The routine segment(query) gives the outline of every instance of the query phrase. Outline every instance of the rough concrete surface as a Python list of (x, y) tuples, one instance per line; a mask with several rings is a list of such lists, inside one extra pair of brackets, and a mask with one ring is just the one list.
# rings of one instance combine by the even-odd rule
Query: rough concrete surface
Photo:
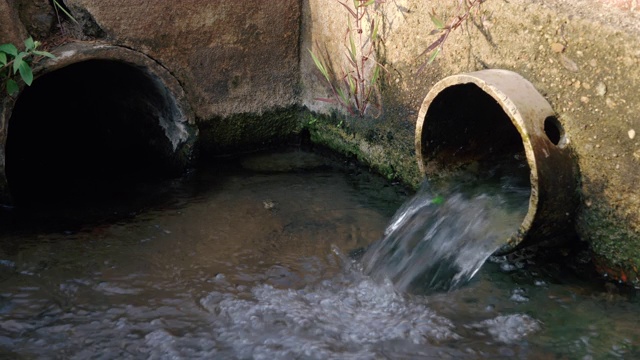
[(20, 20), (18, 10), (15, 3), (15, 0), (0, 0), (0, 44), (8, 43), (21, 44), (23, 40), (27, 37), (27, 32), (24, 26)]
[(295, 103), (294, 91), (298, 78), (298, 39), (299, 5), (296, 0), (280, 0), (265, 2), (249, 2), (189, 0), (177, 2), (151, 2), (144, 0), (121, 1), (97, 0), (69, 0), (65, 2), (74, 14), (89, 13), (90, 17), (101, 30), (106, 38), (117, 44), (131, 47), (148, 55), (170, 70), (182, 84), (199, 119), (205, 120), (213, 116), (226, 116), (242, 112), (257, 113), (278, 107), (289, 106)]
[[(445, 21), (462, 14), (457, 1), (430, 2), (410, 0), (394, 0), (381, 5), (380, 11), (385, 20), (383, 47), (379, 54), (388, 71), (384, 86), (385, 108), (384, 123), (390, 124), (396, 134), (405, 133), (401, 141), (409, 141), (406, 129), (411, 131), (416, 120), (414, 111), (434, 83), (445, 76), (488, 68), (502, 68), (518, 72), (530, 81), (551, 104), (557, 113), (580, 166), (582, 203), (577, 215), (577, 229), (581, 238), (591, 244), (598, 260), (605, 259), (602, 269), (621, 279), (638, 283), (634, 271), (640, 264), (640, 191), (637, 184), (640, 179), (640, 139), (636, 134), (640, 125), (640, 13), (633, 3), (585, 1), (513, 1), (489, 0), (447, 39), (442, 53), (420, 74), (415, 73), (427, 57), (417, 57), (439, 36), (429, 34), (435, 27), (428, 14), (432, 11)], [(304, 1), (303, 48), (310, 47), (316, 43), (327, 44), (333, 48), (336, 62), (344, 55), (339, 49), (345, 27), (327, 21), (339, 22), (341, 10), (338, 4), (329, 5), (323, 0)], [(303, 102), (313, 110), (327, 113), (327, 104), (319, 104), (314, 97), (327, 95), (327, 87), (322, 88), (309, 60), (303, 57), (301, 69), (304, 81)], [(374, 140), (373, 144), (382, 144), (385, 154), (396, 145), (392, 142)], [(386, 160), (376, 160), (376, 154), (363, 154), (372, 163), (380, 163), (384, 169)], [(370, 127), (376, 129), (375, 120)]]
[(50, 0), (14, 0), (16, 4), (13, 6), (17, 9), (20, 19), (26, 28), (27, 32), (36, 39), (43, 39), (49, 35), (56, 23), (56, 15)]

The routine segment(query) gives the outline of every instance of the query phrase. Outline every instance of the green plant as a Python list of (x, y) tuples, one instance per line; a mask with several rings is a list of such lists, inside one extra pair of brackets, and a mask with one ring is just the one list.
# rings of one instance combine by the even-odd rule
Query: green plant
[(58, 18), (59, 23), (60, 21), (59, 11), (63, 13), (71, 20), (77, 24), (78, 22), (71, 14), (63, 4), (56, 0), (53, 0), (53, 4), (56, 15)]
[(31, 64), (43, 57), (54, 58), (56, 57), (49, 52), (37, 50), (40, 43), (30, 37), (24, 41), (25, 49), (24, 51), (19, 52), (16, 46), (10, 43), (0, 45), (0, 79), (9, 95), (15, 95), (19, 90), (18, 82), (13, 78), (19, 73), (20, 77), (26, 85), (31, 86), (33, 79), (33, 74)]
[(64, 28), (62, 20), (60, 16), (60, 12), (62, 12), (66, 17), (72, 21), (77, 24), (79, 24), (78, 22), (66, 7), (62, 1), (62, 3), (57, 0), (52, 0), (52, 4), (55, 12), (60, 29), (63, 34), (65, 34), (65, 28)]
[(478, 13), (481, 9), (481, 5), (488, 0), (459, 0), (458, 9), (460, 12), (449, 20), (447, 23), (443, 22), (436, 14), (433, 8), (430, 17), (432, 22), (436, 28), (430, 32), (430, 35), (434, 35), (439, 34), (438, 38), (425, 49), (418, 57), (422, 57), (427, 54), (432, 53), (421, 65), (417, 72), (420, 73), (426, 66), (434, 61), (437, 56), (443, 49), (446, 41), (452, 31), (458, 28), (468, 20), (474, 10)]
[(347, 11), (347, 27), (344, 41), (346, 50), (346, 66), (342, 67), (340, 74), (336, 73), (327, 60), (329, 56), (325, 48), (325, 58), (321, 58), (317, 53), (308, 49), (316, 67), (321, 73), (331, 89), (333, 98), (316, 98), (318, 100), (337, 104), (344, 108), (352, 115), (357, 114), (362, 117), (370, 107), (375, 107), (380, 113), (382, 106), (379, 94), (379, 81), (381, 72), (385, 69), (375, 58), (375, 52), (380, 39), (379, 35), (380, 17), (377, 7), (385, 0), (353, 0), (352, 4), (336, 0)]

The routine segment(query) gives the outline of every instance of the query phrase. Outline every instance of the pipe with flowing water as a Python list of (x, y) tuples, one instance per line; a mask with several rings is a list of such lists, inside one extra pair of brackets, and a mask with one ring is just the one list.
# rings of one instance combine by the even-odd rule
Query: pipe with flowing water
[(416, 150), (419, 168), (426, 178), (420, 191), (398, 211), (385, 233), (384, 238), (369, 249), (364, 257), (364, 270), (373, 276), (389, 278), (401, 290), (415, 289), (438, 290), (448, 289), (469, 280), (491, 254), (508, 252), (533, 245), (552, 245), (569, 240), (573, 231), (573, 215), (576, 204), (577, 169), (568, 145), (570, 140), (549, 104), (531, 83), (516, 73), (505, 70), (484, 70), (476, 72), (451, 76), (435, 84), (422, 103), (416, 126)]

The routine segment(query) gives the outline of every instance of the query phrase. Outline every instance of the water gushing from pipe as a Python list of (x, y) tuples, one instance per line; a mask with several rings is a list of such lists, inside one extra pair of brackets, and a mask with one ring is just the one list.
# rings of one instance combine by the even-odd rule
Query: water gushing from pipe
[(526, 214), (530, 190), (522, 178), (492, 174), (494, 178), (481, 178), (462, 176), (451, 179), (444, 184), (433, 185), (426, 180), (417, 194), (399, 209), (386, 229), (383, 239), (369, 248), (363, 258), (364, 271), (374, 277), (391, 280), (399, 291), (428, 292), (449, 289), (465, 283), (473, 277), (488, 257), (501, 247), (505, 239), (516, 231)]

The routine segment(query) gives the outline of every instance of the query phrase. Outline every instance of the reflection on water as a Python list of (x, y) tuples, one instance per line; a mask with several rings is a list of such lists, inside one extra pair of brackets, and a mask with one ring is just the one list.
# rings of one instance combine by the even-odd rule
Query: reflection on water
[(132, 202), (131, 208), (114, 206), (101, 218), (93, 211), (83, 211), (84, 223), (73, 225), (65, 211), (15, 218), (2, 234), (0, 246), (0, 357), (13, 358), (110, 359), (167, 358), (346, 359), (408, 358), (431, 359), (521, 358), (532, 359), (565, 358), (587, 359), (638, 357), (638, 302), (628, 296), (606, 293), (572, 278), (547, 275), (531, 264), (510, 263), (497, 257), (483, 267), (470, 283), (452, 292), (424, 295), (398, 292), (390, 282), (363, 275), (360, 262), (343, 255), (380, 239), (388, 221), (406, 198), (405, 192), (354, 166), (339, 164), (313, 154), (295, 152), (254, 157), (221, 169), (201, 169), (178, 182), (163, 183), (160, 189), (146, 189), (152, 199)]

